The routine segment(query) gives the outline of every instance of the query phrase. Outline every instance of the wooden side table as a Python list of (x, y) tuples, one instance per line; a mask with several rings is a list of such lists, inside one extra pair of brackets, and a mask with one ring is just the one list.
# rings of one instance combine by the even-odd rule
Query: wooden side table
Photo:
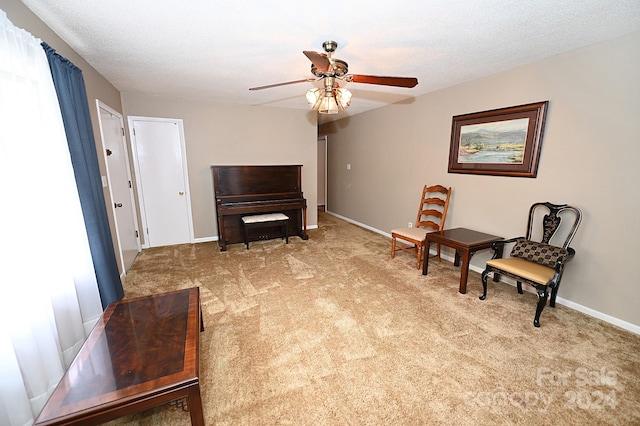
[(90, 425), (103, 423), (113, 419), (161, 404), (185, 399), (189, 410), (192, 425), (204, 425), (199, 376), (199, 334), (202, 328), (199, 288), (187, 289), (115, 302), (108, 306), (36, 420), (35, 425)]
[[(427, 275), (428, 269), (429, 249), (431, 243), (438, 243), (456, 250), (454, 262), (454, 266), (459, 266), (462, 259), (459, 292), (465, 295), (466, 291), (470, 260), (474, 253), (481, 250), (490, 248), (492, 243), (503, 238), (501, 237), (484, 233), (465, 228), (455, 228), (446, 230), (427, 233), (426, 238), (426, 246), (423, 252), (423, 267), (422, 274)], [(494, 275), (494, 281), (499, 281), (499, 275)], [(499, 255), (502, 256), (502, 247), (500, 247)]]

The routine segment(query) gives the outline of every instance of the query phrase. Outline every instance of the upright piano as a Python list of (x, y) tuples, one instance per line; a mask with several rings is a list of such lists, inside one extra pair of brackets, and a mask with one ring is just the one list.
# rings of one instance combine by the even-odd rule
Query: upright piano
[[(306, 232), (306, 200), (301, 189), (301, 165), (237, 166), (217, 166), (213, 165), (212, 169), (217, 220), (218, 242), (221, 251), (226, 251), (227, 244), (239, 243), (244, 241), (241, 217), (247, 215), (282, 212), (289, 217), (287, 232), (289, 236), (298, 236), (305, 241), (309, 238)], [(277, 228), (272, 229), (267, 228), (255, 230), (261, 234), (248, 235), (250, 240), (277, 238), (281, 235)]]

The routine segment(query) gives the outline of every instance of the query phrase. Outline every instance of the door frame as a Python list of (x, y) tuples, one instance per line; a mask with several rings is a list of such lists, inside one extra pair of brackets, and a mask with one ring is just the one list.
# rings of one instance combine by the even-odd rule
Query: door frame
[(317, 143), (324, 143), (324, 159), (323, 164), (318, 166), (322, 167), (322, 172), (324, 176), (323, 181), (324, 186), (323, 191), (323, 200), (321, 200), (325, 211), (328, 211), (327, 204), (327, 198), (328, 200), (327, 191), (328, 186), (327, 181), (327, 165), (328, 161), (327, 157), (328, 151), (328, 139), (327, 135), (321, 135), (317, 137)]
[[(141, 195), (142, 193), (142, 182), (140, 175), (136, 141), (133, 121), (142, 121), (169, 122), (174, 123), (178, 126), (178, 130), (180, 141), (181, 160), (183, 168), (183, 176), (186, 200), (187, 216), (187, 221), (189, 236), (189, 243), (193, 244), (195, 242), (192, 210), (190, 192), (185, 140), (183, 123), (183, 119), (139, 116), (128, 116), (129, 135), (132, 148), (134, 172), (139, 202), (140, 216), (142, 223), (143, 235), (148, 236), (146, 218), (146, 208), (144, 203), (144, 199)], [(149, 248), (151, 247), (147, 238), (145, 237), (141, 248)]]
[[(123, 130), (122, 137), (123, 151), (127, 167), (126, 166), (127, 179), (132, 183), (131, 166), (126, 139), (124, 132), (124, 122), (122, 114), (96, 98), (96, 103), (99, 127), (101, 139), (100, 142), (101, 150), (105, 166), (106, 182), (103, 182), (103, 188), (106, 185), (108, 189), (110, 199), (113, 201), (113, 194), (112, 190), (111, 177), (104, 140), (104, 135), (101, 118), (100, 109), (103, 109), (115, 116), (120, 120), (120, 125)], [(114, 223), (117, 247), (116, 248), (120, 263), (121, 268), (120, 273), (121, 279), (126, 275), (126, 268), (121, 246), (121, 238), (119, 232), (117, 215), (115, 209), (114, 203), (112, 202), (110, 207)], [(138, 254), (142, 249), (139, 230), (138, 215), (136, 208), (135, 198), (133, 192), (133, 187), (129, 192), (131, 208), (135, 227), (138, 231), (136, 241)]]

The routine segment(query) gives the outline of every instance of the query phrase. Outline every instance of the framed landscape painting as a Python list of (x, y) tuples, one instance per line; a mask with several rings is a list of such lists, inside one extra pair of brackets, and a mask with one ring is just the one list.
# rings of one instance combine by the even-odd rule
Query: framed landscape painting
[(448, 173), (484, 174), (536, 178), (548, 101), (468, 114), (453, 116)]

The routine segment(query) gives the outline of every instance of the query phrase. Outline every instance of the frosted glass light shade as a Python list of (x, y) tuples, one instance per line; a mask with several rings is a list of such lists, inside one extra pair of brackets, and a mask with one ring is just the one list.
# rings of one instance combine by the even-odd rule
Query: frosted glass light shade
[(339, 106), (341, 110), (344, 110), (350, 106), (350, 103), (352, 95), (350, 91), (346, 89), (339, 88), (337, 89), (336, 90), (336, 99)]
[(321, 100), (319, 105), (318, 112), (322, 114), (337, 114), (339, 110), (338, 105), (335, 98), (332, 93), (325, 93)]
[(311, 109), (317, 110), (319, 106), (323, 91), (322, 90), (317, 88), (313, 88), (313, 89), (308, 90), (306, 94), (306, 98), (309, 105)]
[(349, 90), (340, 88), (330, 89), (324, 89), (314, 88), (306, 91), (306, 98), (310, 107), (322, 114), (337, 114), (341, 110), (345, 110), (350, 104), (352, 95)]

